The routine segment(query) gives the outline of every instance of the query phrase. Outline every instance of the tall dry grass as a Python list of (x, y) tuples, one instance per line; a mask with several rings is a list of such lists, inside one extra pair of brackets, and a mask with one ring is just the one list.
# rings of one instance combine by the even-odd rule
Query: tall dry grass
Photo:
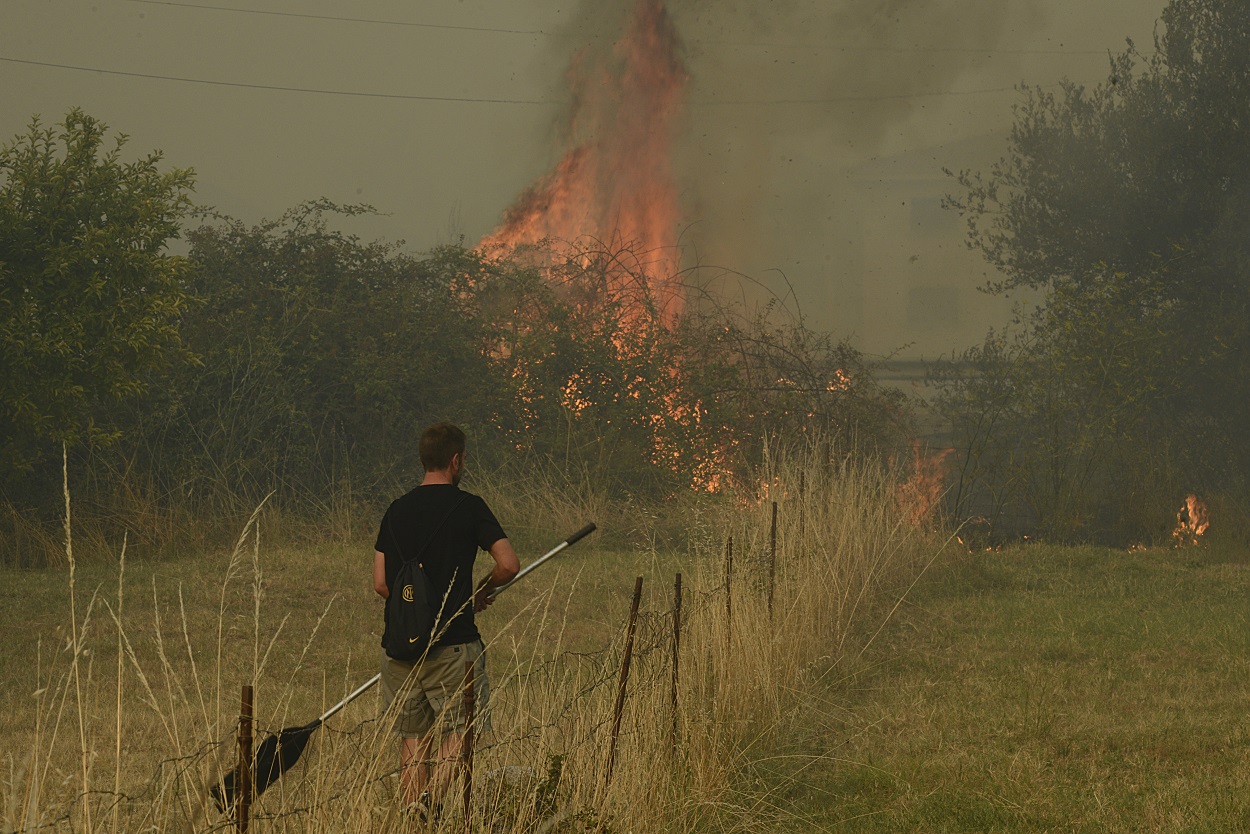
[[(896, 502), (898, 475), (813, 444), (772, 454), (743, 490), (690, 505), (679, 678), (673, 704), (672, 579), (644, 592), (611, 779), (607, 767), (628, 610), (619, 597), (584, 593), (585, 575), (496, 605), (507, 616), (490, 639), (493, 730), (481, 734), (475, 756), (473, 827), (485, 831), (756, 831), (786, 822), (785, 804), (742, 778), (771, 735), (811, 707), (813, 692), (847, 652), (869, 640), (940, 545), (909, 523)], [(256, 722), (263, 733), (307, 722), (370, 674), (377, 650), (372, 643), (344, 662), (342, 676), (323, 673), (319, 687), (311, 686), (306, 663), (335, 604), (313, 610), (270, 574), (255, 513), (222, 565), (216, 596), (200, 593), (190, 610), (180, 586), (173, 600), (152, 586), (151, 615), (138, 627), (122, 550), (115, 592), (99, 587), (89, 595), (76, 586), (67, 498), (66, 555), (70, 568), (70, 625), (65, 643), (40, 645), (29, 730), (6, 746), (0, 817), (5, 831), (214, 831), (231, 825), (209, 798), (210, 787), (233, 765), (238, 685), (253, 682), (264, 704)], [(397, 749), (371, 692), (320, 729), (297, 766), (256, 801), (252, 830), (303, 832), (367, 832), (413, 830), (398, 802)], [(522, 489), (500, 515), (526, 513), (568, 533), (598, 513), (613, 512), (593, 491), (536, 491), (528, 511)], [(616, 634), (589, 652), (580, 638), (587, 617), (618, 616)], [(464, 830), (457, 786), (434, 830)], [(779, 504), (772, 613), (769, 609), (772, 502)], [(733, 571), (726, 577), (725, 549), (733, 537)], [(378, 611), (361, 602), (361, 620)]]

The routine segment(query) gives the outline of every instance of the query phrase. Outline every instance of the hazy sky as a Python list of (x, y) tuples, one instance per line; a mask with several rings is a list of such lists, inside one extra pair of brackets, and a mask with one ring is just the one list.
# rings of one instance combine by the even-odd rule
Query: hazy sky
[[(357, 221), (353, 229), (368, 237), (402, 238), (418, 250), (463, 234), (471, 243), (490, 230), (519, 191), (551, 167), (561, 152), (555, 140), (567, 110), (566, 65), (576, 48), (612, 41), (627, 3), (593, 0), (360, 0), (352, 4), (293, 0), (0, 0), (0, 85), (0, 137), (20, 133), (35, 113), (52, 122), (76, 104), (129, 136), (134, 153), (162, 148), (169, 163), (198, 171), (198, 200), (251, 222), (313, 197), (372, 204), (387, 217)], [(788, 0), (672, 0), (668, 5), (684, 45), (690, 103), (674, 159), (691, 234), (702, 258), (748, 270), (794, 265), (796, 248), (821, 249), (823, 233), (814, 218), (839, 197), (839, 178), (848, 167), (1007, 128), (1017, 83), (1052, 84), (1064, 76), (1093, 85), (1106, 77), (1108, 50), (1121, 50), (1128, 35), (1147, 49), (1162, 4), (1130, 0)]]

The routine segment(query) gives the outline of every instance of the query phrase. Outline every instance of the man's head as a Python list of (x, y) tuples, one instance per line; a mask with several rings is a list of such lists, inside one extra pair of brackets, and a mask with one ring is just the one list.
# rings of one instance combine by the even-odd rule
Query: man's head
[(425, 472), (448, 471), (453, 483), (458, 484), (462, 473), (466, 443), (466, 437), (463, 431), (453, 424), (443, 422), (432, 425), (423, 432), (419, 444), (419, 454)]

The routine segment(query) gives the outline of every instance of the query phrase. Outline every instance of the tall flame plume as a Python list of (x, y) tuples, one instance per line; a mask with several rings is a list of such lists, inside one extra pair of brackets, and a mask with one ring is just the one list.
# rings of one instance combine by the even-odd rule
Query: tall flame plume
[[(680, 54), (680, 40), (662, 0), (638, 0), (631, 10), (623, 32), (608, 51), (583, 48), (574, 58), (568, 72), (573, 101), (562, 158), (549, 173), (521, 194), (498, 228), (478, 244), (486, 250), (547, 243), (570, 254), (587, 245), (632, 253), (636, 270), (646, 273), (650, 294), (664, 321), (672, 321), (681, 313), (682, 303), (677, 281), (678, 191), (672, 168), (673, 141), (682, 112), (688, 75)], [(617, 281), (634, 280), (622, 274)]]

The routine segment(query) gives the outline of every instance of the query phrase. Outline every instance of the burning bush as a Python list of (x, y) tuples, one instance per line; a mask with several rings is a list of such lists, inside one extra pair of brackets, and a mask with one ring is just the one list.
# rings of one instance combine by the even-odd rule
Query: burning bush
[(327, 218), (344, 209), (319, 201), (252, 228), (228, 219), (190, 232), (192, 272), (187, 283), (200, 302), (182, 318), (181, 335), (199, 363), (150, 381), (150, 393), (120, 420), (124, 436), (114, 450), (71, 450), (71, 477), (79, 484), (83, 517), (129, 518), (133, 541), (169, 545), (191, 524), (227, 521), (273, 491), (268, 507), (316, 517), (318, 530), (349, 537), (353, 513), (419, 472), (414, 440), (423, 424), (451, 419), (468, 428), (480, 470), (521, 463), (584, 473), (610, 495), (663, 496), (687, 489), (719, 490), (772, 434), (796, 439), (820, 427), (864, 448), (886, 448), (900, 435), (906, 412), (901, 396), (880, 389), (857, 351), (767, 309), (753, 318), (704, 296), (675, 310), (659, 294), (676, 283), (651, 281), (652, 259), (636, 248), (585, 241), (575, 248), (531, 247), (487, 253), (453, 246), (412, 257), (390, 244), (363, 242), (328, 228)]
[(1177, 515), (1177, 524), (1172, 533), (1173, 541), (1177, 547), (1196, 546), (1209, 527), (1209, 512), (1207, 504), (1196, 495), (1191, 493), (1186, 498)]
[(799, 437), (818, 428), (867, 449), (885, 450), (903, 436), (908, 415), (902, 395), (878, 387), (861, 355), (846, 343), (812, 331), (770, 307), (753, 317), (707, 296), (691, 300), (683, 290), (677, 303), (658, 294), (681, 290), (675, 279), (654, 280), (647, 270), (653, 263), (635, 249), (586, 242), (491, 252), (491, 281), (534, 263), (544, 278), (523, 310), (494, 323), (503, 340), (490, 346), (498, 374), (512, 386), (511, 397), (493, 417), (511, 447), (580, 458), (630, 490), (652, 484), (666, 491), (687, 486), (716, 491), (739, 470), (742, 460), (755, 456), (767, 436)]

